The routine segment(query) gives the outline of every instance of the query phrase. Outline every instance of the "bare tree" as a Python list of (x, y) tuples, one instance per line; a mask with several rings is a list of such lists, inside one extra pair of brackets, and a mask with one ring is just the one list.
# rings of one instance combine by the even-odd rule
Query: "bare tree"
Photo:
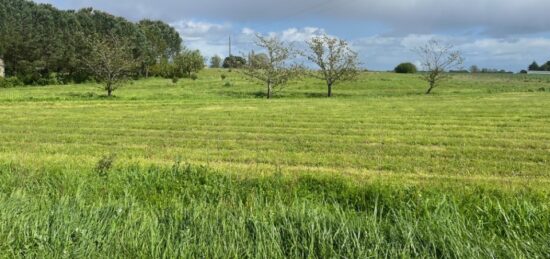
[(89, 55), (84, 61), (88, 72), (93, 75), (96, 81), (103, 84), (108, 96), (111, 97), (113, 92), (122, 85), (136, 68), (137, 64), (135, 57), (134, 59), (132, 48), (128, 42), (113, 34), (112, 34), (103, 38), (95, 37), (88, 38), (89, 50)]
[(300, 67), (294, 64), (290, 64), (290, 60), (295, 56), (295, 54), (291, 47), (283, 42), (278, 38), (276, 36), (268, 37), (257, 34), (256, 37), (256, 45), (265, 50), (265, 55), (268, 57), (262, 62), (252, 62), (253, 64), (248, 63), (242, 71), (243, 74), (250, 78), (261, 82), (265, 84), (267, 89), (267, 98), (270, 99), (275, 91), (280, 90), (291, 80), (300, 75)]
[(422, 78), (430, 84), (426, 94), (430, 94), (434, 88), (438, 86), (440, 82), (444, 80), (448, 77), (446, 73), (448, 70), (461, 68), (460, 67), (463, 63), (464, 59), (459, 51), (455, 51), (453, 46), (449, 44), (444, 44), (436, 40), (430, 40), (427, 44), (415, 50), (420, 57), (425, 73), (424, 72)]
[(321, 69), (311, 74), (315, 77), (325, 81), (328, 88), (328, 97), (332, 97), (332, 89), (335, 84), (341, 81), (355, 80), (359, 69), (358, 54), (351, 49), (346, 41), (329, 36), (325, 34), (325, 35), (315, 37), (308, 41), (307, 42), (309, 49), (304, 55), (309, 61), (314, 63)]

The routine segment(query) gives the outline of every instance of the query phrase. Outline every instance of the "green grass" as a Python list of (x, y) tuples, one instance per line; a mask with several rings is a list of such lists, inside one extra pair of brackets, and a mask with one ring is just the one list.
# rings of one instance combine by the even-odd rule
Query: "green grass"
[(291, 257), (346, 257), (353, 258), (376, 257), (474, 257), (521, 257), (532, 258), (549, 256), (550, 210), (547, 194), (531, 190), (514, 193), (500, 192), (469, 185), (450, 187), (435, 185), (427, 187), (406, 184), (392, 185), (376, 181), (358, 183), (337, 177), (323, 177), (307, 174), (292, 177), (276, 176), (249, 178), (213, 172), (206, 169), (175, 164), (172, 168), (149, 167), (110, 171), (102, 176), (94, 172), (31, 171), (12, 166), (2, 168), (0, 194), (0, 240), (0, 257), (152, 257), (203, 257), (207, 258), (248, 257), (274, 258)]
[[(202, 72), (197, 81), (183, 80), (176, 84), (163, 78), (138, 81), (115, 92), (116, 98), (107, 99), (96, 85), (78, 85), (0, 89), (0, 241), (0, 256), (5, 257), (283, 257), (550, 257), (550, 221), (550, 77), (517, 75), (456, 75), (429, 96), (423, 95), (426, 86), (417, 76), (382, 73), (363, 73), (358, 81), (337, 86), (333, 99), (326, 98), (322, 82), (307, 79), (290, 85), (273, 100), (263, 100), (263, 87), (244, 80), (235, 72), (211, 70)], [(95, 169), (101, 159), (111, 155), (115, 157), (113, 167), (100, 173)], [(173, 167), (176, 160), (193, 165)], [(224, 83), (220, 77), (222, 72), (228, 76)]]

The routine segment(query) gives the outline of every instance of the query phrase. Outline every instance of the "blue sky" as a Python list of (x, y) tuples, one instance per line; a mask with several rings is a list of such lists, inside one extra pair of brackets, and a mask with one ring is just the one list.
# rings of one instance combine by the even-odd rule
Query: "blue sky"
[(252, 37), (255, 32), (277, 35), (288, 41), (299, 43), (317, 34), (324, 33), (348, 40), (360, 54), (361, 62), (370, 70), (391, 70), (399, 62), (408, 61), (417, 63), (417, 59), (412, 49), (434, 38), (454, 45), (465, 57), (465, 67), (472, 65), (516, 71), (523, 69), (534, 60), (543, 63), (550, 59), (550, 0), (352, 0), (281, 0), (277, 1), (257, 0), (230, 1), (226, 0), (115, 0), (40, 0), (37, 2), (48, 3), (62, 9), (77, 9), (85, 7), (93, 7), (136, 21), (142, 19), (159, 19), (171, 24), (178, 29), (187, 47), (201, 50), (205, 56), (227, 55), (227, 39), (230, 34), (234, 40), (234, 53), (247, 52), (252, 48)]

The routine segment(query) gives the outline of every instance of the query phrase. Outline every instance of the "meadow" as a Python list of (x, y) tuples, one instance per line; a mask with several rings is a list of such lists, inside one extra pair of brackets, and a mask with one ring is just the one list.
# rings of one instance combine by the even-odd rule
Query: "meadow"
[(0, 241), (0, 257), (274, 257), (487, 257), (550, 258), (550, 77), (521, 75), (454, 75), (431, 95), (423, 95), (427, 85), (416, 75), (399, 75), (391, 73), (362, 73), (359, 80), (336, 86), (334, 98), (326, 98), (322, 82), (308, 78), (291, 84), (271, 100), (265, 100), (263, 86), (244, 80), (237, 71), (207, 70), (200, 73), (198, 80), (182, 80), (175, 84), (166, 79), (150, 79), (134, 82), (116, 91), (114, 98), (106, 98), (100, 88), (93, 84), (0, 89)]

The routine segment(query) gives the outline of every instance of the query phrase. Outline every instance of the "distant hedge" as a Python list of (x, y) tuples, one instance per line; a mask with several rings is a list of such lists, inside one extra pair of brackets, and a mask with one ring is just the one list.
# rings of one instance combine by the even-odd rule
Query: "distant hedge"
[(394, 70), (396, 73), (401, 73), (406, 74), (408, 73), (413, 74), (417, 72), (417, 69), (415, 65), (411, 63), (403, 63), (399, 64)]

